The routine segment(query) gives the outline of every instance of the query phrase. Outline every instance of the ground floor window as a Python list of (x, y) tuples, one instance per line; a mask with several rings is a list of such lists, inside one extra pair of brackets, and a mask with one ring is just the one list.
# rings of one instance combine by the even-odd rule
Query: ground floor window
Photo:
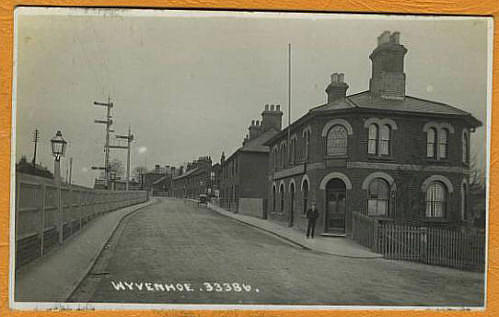
[(444, 184), (440, 182), (432, 182), (428, 187), (426, 191), (426, 212), (425, 210), (426, 217), (443, 217), (445, 216), (447, 197), (447, 192)]
[(272, 210), (275, 211), (276, 211), (276, 190), (275, 186), (273, 186), (272, 191)]
[(369, 184), (368, 191), (368, 216), (388, 216), (389, 196), (389, 185), (384, 179), (380, 178), (376, 178)]
[(284, 212), (284, 186), (282, 183), (280, 186), (280, 211), (283, 212)]
[(305, 214), (307, 210), (308, 204), (308, 192), (309, 194), (308, 182), (306, 179), (303, 183), (303, 189), (302, 187), (303, 195), (303, 213)]

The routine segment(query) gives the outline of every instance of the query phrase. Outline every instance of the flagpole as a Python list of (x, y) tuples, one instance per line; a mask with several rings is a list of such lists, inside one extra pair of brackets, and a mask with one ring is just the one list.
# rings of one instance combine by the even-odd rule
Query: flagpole
[(291, 43), (288, 43), (288, 126), (287, 139), (288, 159), (288, 164), (291, 160), (290, 143), (290, 134), (291, 114)]

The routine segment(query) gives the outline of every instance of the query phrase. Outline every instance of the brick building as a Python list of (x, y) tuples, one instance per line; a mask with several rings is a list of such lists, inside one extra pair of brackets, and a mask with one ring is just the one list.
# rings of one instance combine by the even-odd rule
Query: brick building
[[(369, 56), (372, 62), (372, 72), (368, 91), (347, 96), (348, 85), (344, 81), (344, 75), (336, 73), (331, 76), (331, 82), (326, 89), (327, 103), (313, 108), (266, 143), (271, 149), (268, 189), (270, 219), (286, 225), (306, 229), (305, 210), (309, 207), (312, 200), (316, 200), (321, 215), (317, 223), (318, 234), (351, 234), (353, 212), (377, 218), (381, 221), (454, 226), (470, 221), (469, 195), (469, 147), (470, 133), (482, 124), (470, 114), (455, 107), (443, 103), (407, 96), (405, 89), (404, 57), (408, 50), (399, 43), (399, 33), (386, 31), (378, 37), (378, 45)], [(291, 135), (289, 145), (287, 139), (288, 127)]]
[[(158, 164), (157, 163), (153, 169), (144, 173), (139, 177), (141, 177), (142, 189), (152, 192), (154, 191), (153, 184), (159, 180), (159, 179), (163, 178), (171, 173), (171, 168), (168, 166), (163, 167)], [(158, 189), (157, 187), (156, 190)]]
[(211, 177), (212, 161), (209, 156), (204, 156), (186, 165), (185, 172), (183, 168), (179, 169), (181, 175), (174, 176), (171, 182), (170, 195), (179, 198), (198, 198), (200, 194), (208, 194), (208, 190), (211, 185)]
[(279, 105), (266, 105), (262, 115), (262, 122), (253, 120), (249, 128), (249, 132), (243, 142), (242, 146), (226, 159), (223, 154), (221, 159), (220, 192), (221, 197), (220, 202), (221, 206), (229, 210), (243, 214), (264, 218), (266, 206), (267, 181), (269, 149), (264, 143), (277, 134), (281, 130), (282, 122), (282, 113)]

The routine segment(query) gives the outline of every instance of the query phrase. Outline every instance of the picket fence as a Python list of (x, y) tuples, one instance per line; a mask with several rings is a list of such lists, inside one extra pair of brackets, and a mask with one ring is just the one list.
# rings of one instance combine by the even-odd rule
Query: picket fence
[(370, 217), (354, 212), (353, 216), (352, 229), (352, 238), (360, 244), (390, 259), (413, 261), (428, 264), (444, 266), (466, 270), (477, 271), (483, 271), (485, 260), (485, 236), (482, 232), (460, 231), (439, 227), (405, 225), (379, 221)]

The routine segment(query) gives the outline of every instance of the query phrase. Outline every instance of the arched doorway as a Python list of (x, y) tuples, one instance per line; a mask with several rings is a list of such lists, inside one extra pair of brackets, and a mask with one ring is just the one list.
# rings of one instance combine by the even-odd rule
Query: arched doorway
[(291, 227), (293, 226), (294, 222), (294, 218), (295, 200), (295, 187), (294, 183), (291, 183), (290, 186), (290, 196), (289, 194), (290, 199), (290, 203), (289, 224), (287, 224)]
[(341, 179), (335, 178), (329, 181), (326, 186), (326, 223), (325, 228), (327, 233), (345, 233), (345, 222), (346, 200), (346, 185)]

